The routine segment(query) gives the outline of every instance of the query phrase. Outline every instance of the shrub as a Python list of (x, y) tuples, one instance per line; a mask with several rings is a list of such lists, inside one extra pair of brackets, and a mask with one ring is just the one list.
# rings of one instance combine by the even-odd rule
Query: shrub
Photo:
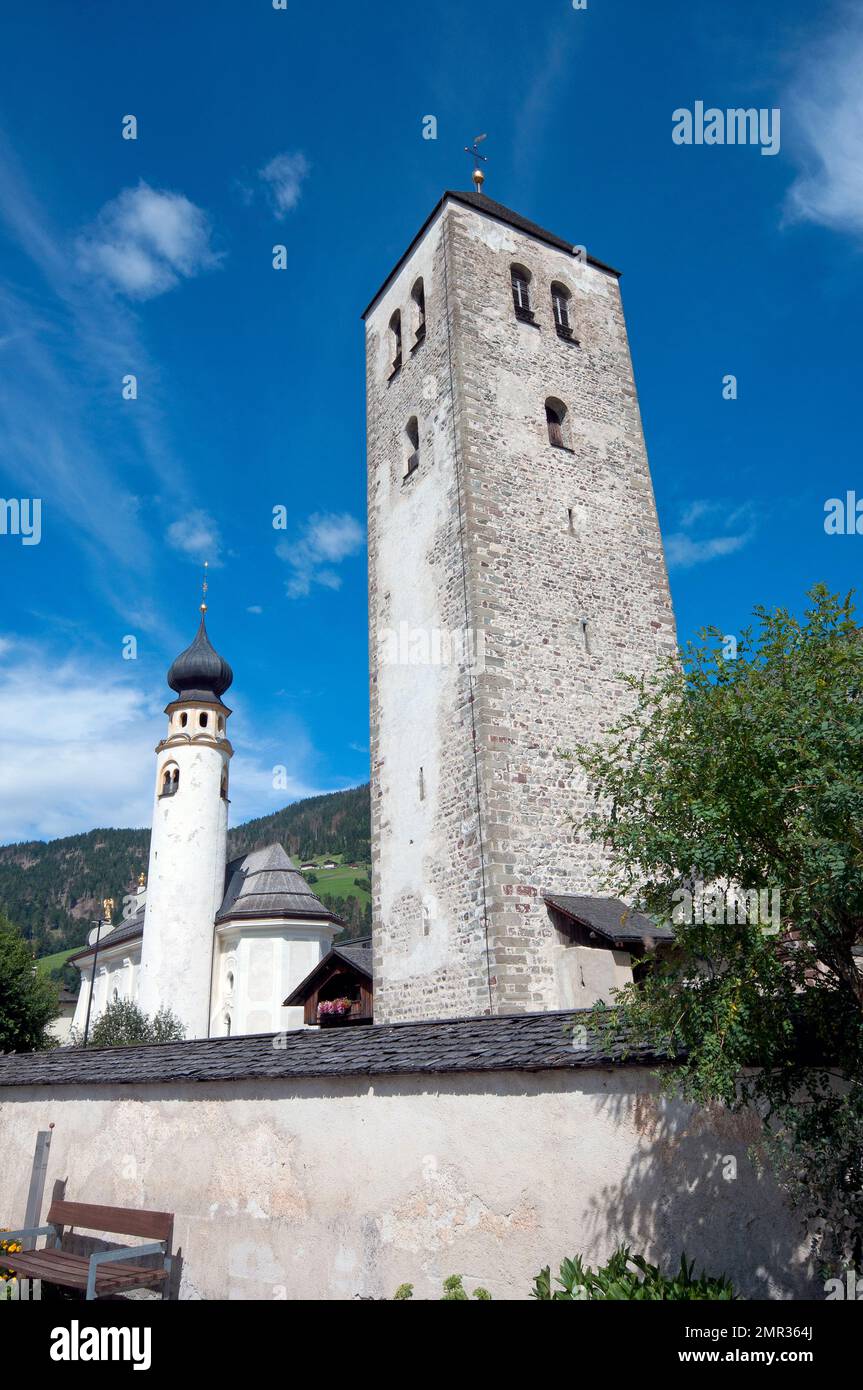
[[(450, 1275), (444, 1281), (444, 1291), (440, 1301), (469, 1301), (469, 1296), (463, 1286), (463, 1275)], [(404, 1283), (398, 1287), (394, 1295), (394, 1301), (404, 1301), (412, 1299), (414, 1286), (408, 1283)], [(478, 1287), (473, 1292), (473, 1298), (480, 1301), (491, 1301), (491, 1295), (484, 1287)]]
[[(126, 999), (111, 1002), (98, 1017), (90, 1030), (87, 1043), (87, 1047), (113, 1047), (162, 1043), (184, 1040), (185, 1028), (177, 1016), (168, 1008), (164, 1006), (151, 1017), (144, 1013), (134, 1001)], [(69, 1039), (72, 1046), (84, 1046), (83, 1039), (74, 1029)]]
[(693, 1278), (694, 1261), (688, 1264), (683, 1253), (678, 1274), (671, 1278), (662, 1274), (657, 1266), (651, 1265), (640, 1255), (633, 1255), (627, 1246), (620, 1246), (605, 1265), (596, 1270), (585, 1267), (580, 1256), (562, 1261), (557, 1282), (561, 1287), (552, 1291), (550, 1270), (547, 1266), (536, 1277), (531, 1297), (541, 1300), (615, 1301), (620, 1300), (681, 1300), (726, 1301), (737, 1298), (726, 1276), (713, 1277), (702, 1274)]

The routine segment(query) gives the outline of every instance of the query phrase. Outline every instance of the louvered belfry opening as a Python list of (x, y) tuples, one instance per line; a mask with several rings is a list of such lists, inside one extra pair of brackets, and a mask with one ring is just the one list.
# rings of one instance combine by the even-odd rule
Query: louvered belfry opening
[(545, 407), (549, 439), (552, 446), (560, 448), (564, 448), (563, 421), (563, 414), (549, 401)]
[(554, 283), (551, 288), (555, 328), (558, 336), (568, 338), (572, 337), (572, 331), (569, 307), (570, 295), (566, 287), (559, 283)]

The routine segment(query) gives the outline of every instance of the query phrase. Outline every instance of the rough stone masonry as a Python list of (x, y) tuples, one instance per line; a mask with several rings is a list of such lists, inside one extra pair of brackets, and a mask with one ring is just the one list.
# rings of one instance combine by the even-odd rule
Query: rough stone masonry
[[(672, 607), (616, 272), (480, 194), (447, 193), (366, 313), (372, 802), (376, 1016), (379, 1021), (554, 1009), (570, 1004), (574, 952), (549, 918), (544, 893), (607, 893), (602, 850), (588, 840), (582, 821), (594, 804), (583, 774), (561, 754), (581, 740), (599, 738), (629, 705), (621, 673), (645, 674), (676, 643)], [(473, 668), (463, 662), (384, 660), (381, 637), (403, 624), (413, 631), (481, 634), (485, 658)], [(532, 318), (516, 316), (512, 269), (527, 277)], [(551, 286), (562, 287), (573, 337), (557, 333)], [(559, 444), (552, 443), (545, 404), (563, 416)]]

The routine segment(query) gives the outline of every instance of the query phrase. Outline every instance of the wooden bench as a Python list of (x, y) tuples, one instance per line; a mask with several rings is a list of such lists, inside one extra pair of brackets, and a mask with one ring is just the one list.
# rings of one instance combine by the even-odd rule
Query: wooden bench
[[(45, 1248), (2, 1253), (2, 1263), (21, 1279), (40, 1280), (63, 1287), (86, 1289), (87, 1300), (133, 1288), (162, 1288), (163, 1297), (167, 1296), (172, 1264), (173, 1214), (130, 1208), (119, 1208), (59, 1200), (51, 1203), (46, 1226), (1, 1232), (4, 1241), (28, 1240), (44, 1235), (48, 1238)], [(64, 1228), (151, 1238), (152, 1243), (79, 1255), (61, 1249)], [(160, 1267), (137, 1267), (129, 1261), (156, 1254), (163, 1256)]]

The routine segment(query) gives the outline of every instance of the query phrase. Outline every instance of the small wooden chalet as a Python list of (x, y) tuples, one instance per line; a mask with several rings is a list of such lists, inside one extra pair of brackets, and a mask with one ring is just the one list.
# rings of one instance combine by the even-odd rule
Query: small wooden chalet
[(370, 938), (337, 943), (283, 1002), (286, 1007), (303, 1006), (304, 1022), (307, 1026), (319, 1025), (325, 1027), (373, 1023), (372, 943)]

